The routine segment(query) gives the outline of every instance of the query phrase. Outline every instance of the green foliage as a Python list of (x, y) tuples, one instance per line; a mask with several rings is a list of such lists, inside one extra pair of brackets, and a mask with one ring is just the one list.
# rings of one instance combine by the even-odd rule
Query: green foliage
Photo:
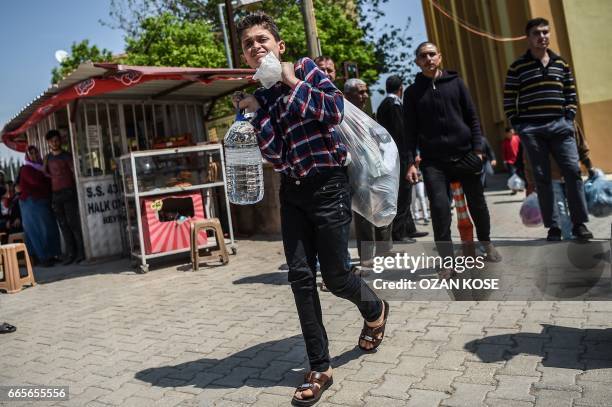
[(85, 39), (78, 43), (74, 42), (72, 45), (68, 58), (61, 62), (59, 67), (53, 68), (52, 73), (52, 83), (57, 83), (64, 77), (78, 67), (82, 63), (87, 61), (96, 62), (102, 62), (111, 61), (113, 57), (111, 52), (106, 49), (100, 49), (95, 45), (89, 46), (89, 40)]
[(214, 67), (222, 67), (226, 65), (226, 60), (223, 48), (223, 43), (216, 37), (208, 23), (202, 20), (194, 21), (181, 20), (176, 16), (167, 11), (158, 16), (148, 17), (141, 22), (139, 30), (126, 38), (126, 48), (127, 56), (124, 62), (134, 65), (169, 66)]
[[(349, 61), (357, 63), (361, 78), (368, 83), (374, 83), (380, 73), (398, 69), (410, 65), (398, 59), (398, 54), (392, 51), (397, 46), (406, 44), (400, 41), (401, 30), (391, 26), (384, 26), (383, 41), (376, 40), (374, 36), (376, 22), (382, 17), (381, 4), (388, 0), (314, 0), (315, 11), (322, 52), (336, 61), (338, 74), (342, 76), (342, 62)], [(123, 29), (131, 37), (141, 35), (143, 31), (143, 22), (153, 15), (171, 14), (181, 21), (201, 22), (208, 25), (216, 35), (217, 43), (222, 52), (221, 27), (217, 6), (222, 0), (111, 0), (110, 26)], [(285, 60), (295, 60), (306, 55), (307, 51), (301, 8), (301, 0), (265, 0), (264, 1), (235, 11), (235, 20), (254, 10), (261, 10), (273, 16), (287, 45)], [(376, 38), (380, 38), (383, 32), (378, 32)]]
[(0, 171), (4, 172), (5, 175), (4, 180), (6, 182), (10, 180), (14, 181), (18, 174), (22, 163), (11, 156), (9, 159), (2, 157), (0, 159)]

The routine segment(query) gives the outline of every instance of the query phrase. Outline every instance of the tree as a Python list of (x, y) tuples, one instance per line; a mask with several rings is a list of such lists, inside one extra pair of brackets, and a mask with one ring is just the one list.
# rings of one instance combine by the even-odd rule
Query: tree
[(209, 23), (202, 20), (194, 21), (181, 20), (176, 16), (168, 12), (164, 12), (158, 16), (147, 17), (142, 21), (138, 30), (134, 31), (133, 35), (126, 38), (126, 48), (127, 56), (124, 62), (134, 65), (170, 66), (213, 67), (223, 67), (226, 61), (222, 43), (216, 39)]
[(105, 62), (114, 60), (111, 51), (104, 49), (100, 49), (95, 45), (89, 46), (89, 40), (85, 39), (78, 43), (74, 42), (71, 46), (71, 50), (68, 57), (60, 63), (60, 66), (52, 69), (52, 83), (54, 84), (59, 82), (64, 77), (77, 68), (81, 63), (89, 61), (94, 62)]
[[(378, 77), (379, 73), (390, 72), (398, 73), (407, 79), (412, 75), (409, 52), (412, 39), (406, 35), (404, 30), (394, 26), (385, 25), (379, 30), (376, 25), (382, 16), (381, 5), (388, 0), (315, 0), (315, 9), (319, 36), (323, 53), (330, 56), (339, 64), (345, 61), (351, 61), (358, 64), (361, 76), (367, 83), (373, 83)], [(104, 23), (115, 28), (120, 28), (130, 35), (136, 35), (143, 30), (141, 22), (150, 16), (170, 13), (182, 21), (200, 21), (209, 24), (221, 44), (221, 25), (217, 10), (218, 0), (111, 0), (110, 22)], [(266, 0), (256, 5), (256, 9), (260, 9), (274, 17), (285, 41), (288, 49), (285, 59), (294, 61), (297, 57), (306, 55), (306, 44), (299, 0)], [(235, 14), (237, 20), (252, 9), (239, 9)], [(374, 35), (376, 29), (378, 35)]]

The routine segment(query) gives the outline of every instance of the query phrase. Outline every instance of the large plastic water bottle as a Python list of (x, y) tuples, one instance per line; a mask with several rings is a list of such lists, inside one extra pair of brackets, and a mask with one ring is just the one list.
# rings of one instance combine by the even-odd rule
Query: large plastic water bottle
[(229, 129), (224, 138), (225, 159), (227, 182), (227, 190), (229, 201), (235, 204), (244, 205), (256, 203), (263, 199), (264, 189), (262, 159), (261, 153), (258, 146), (256, 135), (256, 131), (252, 125), (247, 120), (237, 120)]

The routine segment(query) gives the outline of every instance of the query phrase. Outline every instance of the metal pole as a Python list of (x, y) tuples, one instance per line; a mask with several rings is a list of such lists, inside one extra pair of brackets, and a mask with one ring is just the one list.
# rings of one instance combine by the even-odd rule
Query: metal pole
[(229, 68), (233, 70), (233, 65), (231, 52), (229, 43), (224, 14), (225, 10), (224, 11), (225, 6), (222, 2), (218, 4), (218, 9), (221, 27), (222, 27), (223, 36), (225, 48), (227, 63)]
[(302, 0), (302, 11), (306, 36), (308, 52), (309, 56), (313, 59), (321, 55), (321, 53), (317, 31), (313, 2), (312, 0)]
[(233, 17), (233, 8), (231, 0), (225, 0), (225, 9), (227, 18), (227, 22), (229, 29), (229, 39), (231, 47), (231, 51), (233, 66), (239, 66), (240, 64), (239, 54), (237, 46), (239, 41)]

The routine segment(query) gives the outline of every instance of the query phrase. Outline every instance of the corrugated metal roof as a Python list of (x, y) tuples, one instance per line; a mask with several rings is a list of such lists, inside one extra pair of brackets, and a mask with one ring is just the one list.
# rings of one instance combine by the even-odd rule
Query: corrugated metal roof
[[(197, 98), (204, 100), (220, 96), (245, 87), (250, 83), (248, 77), (252, 76), (255, 71), (250, 69), (222, 69), (179, 67), (158, 67), (134, 66), (106, 63), (93, 63), (89, 62), (80, 64), (78, 68), (62, 79), (58, 84), (50, 86), (47, 90), (28, 104), (7, 123), (3, 127), (0, 135), (18, 128), (35, 112), (37, 108), (54, 95), (88, 78), (104, 76), (122, 71), (132, 70), (154, 74), (171, 74), (194, 75), (194, 77), (213, 78), (244, 78), (239, 80), (224, 80), (216, 81), (206, 84), (197, 82), (193, 82), (187, 86), (167, 95), (159, 96), (159, 100), (173, 100), (191, 98)], [(108, 98), (119, 99), (123, 98), (136, 99), (151, 99), (168, 91), (187, 80), (156, 80), (134, 85), (134, 86), (105, 94), (102, 98)]]

